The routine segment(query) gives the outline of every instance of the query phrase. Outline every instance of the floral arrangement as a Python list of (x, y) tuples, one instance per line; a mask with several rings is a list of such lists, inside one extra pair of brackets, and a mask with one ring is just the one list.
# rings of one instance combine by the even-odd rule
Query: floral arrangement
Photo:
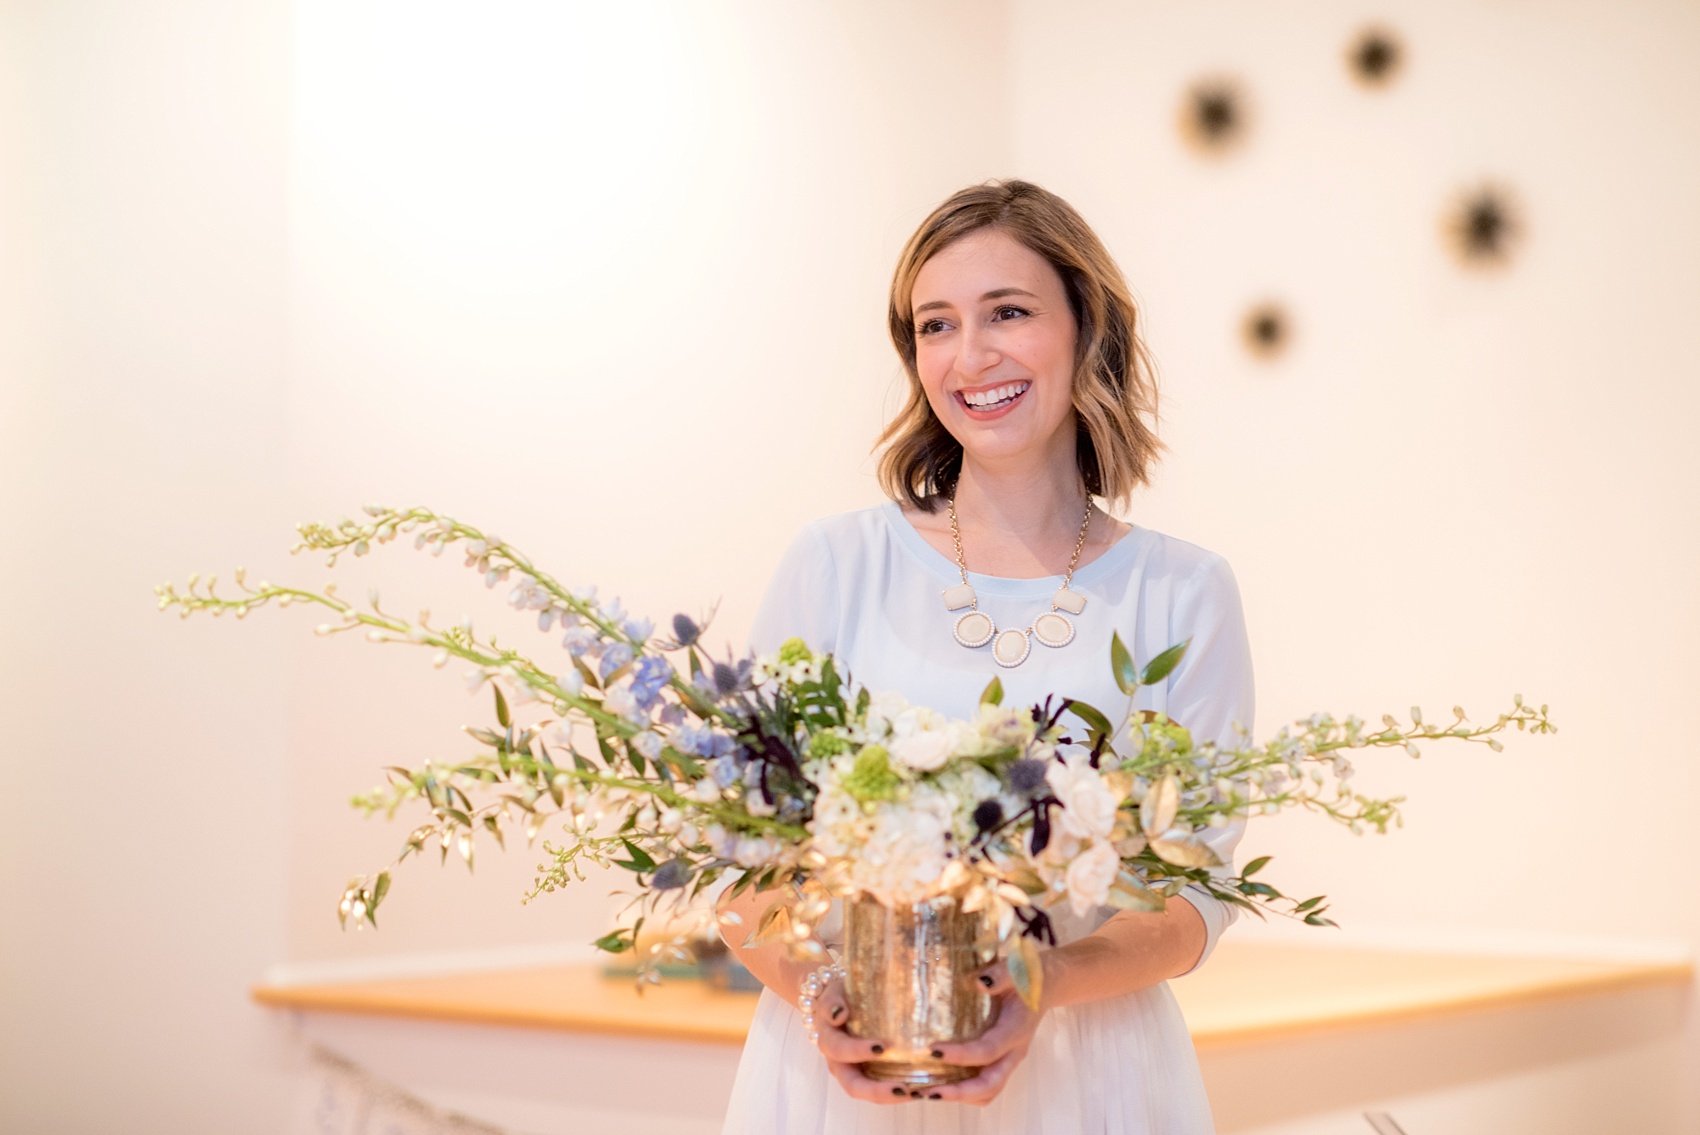
[[(367, 507), (365, 521), (301, 525), (296, 550), (359, 556), (404, 536), (435, 556), (454, 546), (485, 582), (559, 641), (561, 663), (547, 665), (463, 624), (445, 628), (391, 614), (372, 592), (363, 610), (328, 586), (318, 591), (236, 579), (239, 595), (219, 596), (215, 577), (156, 589), (160, 609), (244, 616), (266, 604), (320, 606), (334, 617), (316, 629), (325, 636), (361, 630), (373, 641), (428, 647), (438, 664), (469, 662), (468, 688), (493, 690), (494, 724), (467, 729), (479, 748), (461, 761), (388, 768), (386, 781), (353, 801), (366, 814), (420, 807), (429, 816), (408, 833), (397, 861), (433, 848), (473, 865), (476, 841), (522, 832), (528, 844), (554, 823), (531, 898), (584, 877), (585, 863), (624, 869), (636, 877), (631, 921), (595, 943), (615, 954), (633, 949), (646, 919), (675, 918), (720, 884), (733, 896), (753, 886), (778, 893), (748, 941), (782, 941), (799, 957), (825, 959), (818, 932), (834, 898), (867, 894), (893, 906), (953, 892), (968, 910), (985, 910), (1026, 994), (1037, 940), (1055, 940), (1047, 911), (1065, 903), (1079, 914), (1100, 906), (1155, 912), (1190, 883), (1235, 906), (1331, 926), (1322, 895), (1297, 901), (1258, 877), (1269, 857), (1256, 857), (1237, 870), (1219, 860), (1206, 837), (1249, 816), (1302, 807), (1360, 832), (1399, 823), (1398, 799), (1376, 799), (1351, 789), (1353, 750), (1395, 747), (1417, 757), (1419, 741), (1453, 739), (1500, 747), (1506, 727), (1553, 733), (1546, 706), (1515, 705), (1489, 725), (1471, 725), (1460, 708), (1445, 725), (1385, 717), (1380, 728), (1318, 713), (1260, 744), (1235, 749), (1196, 743), (1182, 723), (1131, 708), (1139, 685), (1162, 681), (1184, 657), (1184, 642), (1139, 667), (1117, 637), (1108, 662), (1129, 705), (1115, 715), (1064, 697), (1033, 707), (1004, 705), (1000, 681), (990, 682), (972, 719), (955, 721), (893, 693), (867, 691), (798, 639), (770, 657), (711, 660), (702, 647), (705, 619), (675, 615), (667, 637), (589, 588), (569, 589), (499, 538), (428, 510)], [(376, 924), (394, 866), (349, 881), (338, 906), (343, 923)], [(685, 948), (677, 938), (651, 944), (643, 976)]]

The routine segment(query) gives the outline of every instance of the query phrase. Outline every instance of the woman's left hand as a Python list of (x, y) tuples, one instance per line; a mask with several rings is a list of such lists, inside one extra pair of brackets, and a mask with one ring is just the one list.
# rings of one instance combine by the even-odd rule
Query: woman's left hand
[(1016, 992), (1005, 965), (1001, 961), (983, 970), (982, 979), (990, 978), (989, 991), (998, 1002), (998, 1014), (995, 1022), (987, 1032), (975, 1040), (957, 1043), (941, 1043), (942, 1059), (953, 1064), (980, 1067), (979, 1073), (973, 1078), (953, 1084), (937, 1086), (929, 1090), (930, 1097), (981, 1106), (987, 1105), (998, 1096), (1027, 1053), (1047, 1007), (1042, 1003), (1039, 1011), (1032, 1010)]

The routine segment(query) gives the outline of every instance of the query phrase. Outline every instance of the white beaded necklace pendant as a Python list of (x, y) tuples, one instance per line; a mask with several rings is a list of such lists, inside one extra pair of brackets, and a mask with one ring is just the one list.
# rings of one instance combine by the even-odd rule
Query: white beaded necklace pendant
[(992, 651), (994, 659), (998, 664), (1006, 668), (1013, 668), (1025, 661), (1030, 652), (1030, 642), (1027, 632), (1015, 629), (1007, 629), (997, 634)]
[(976, 610), (971, 610), (960, 617), (956, 622), (953, 633), (957, 642), (967, 648), (977, 648), (982, 646), (993, 638), (997, 628), (990, 617)]
[(1047, 647), (1058, 648), (1065, 646), (1073, 640), (1075, 632), (1072, 622), (1064, 616), (1054, 611), (1040, 615), (1035, 621), (1032, 628), (1032, 636)]
[(968, 581), (968, 575), (954, 503), (953, 496), (948, 501), (951, 534), (961, 583), (942, 592), (947, 612), (970, 608), (954, 621), (953, 636), (961, 646), (972, 649), (991, 643), (994, 662), (1005, 668), (1018, 667), (1029, 657), (1033, 639), (1049, 648), (1062, 648), (1074, 640), (1074, 624), (1064, 613), (1079, 616), (1086, 604), (1086, 596), (1069, 589), (1086, 540), (1093, 507), (1089, 500), (1062, 586), (1052, 595), (1051, 610), (1038, 616), (1028, 629), (998, 629), (990, 616), (978, 610), (975, 591)]

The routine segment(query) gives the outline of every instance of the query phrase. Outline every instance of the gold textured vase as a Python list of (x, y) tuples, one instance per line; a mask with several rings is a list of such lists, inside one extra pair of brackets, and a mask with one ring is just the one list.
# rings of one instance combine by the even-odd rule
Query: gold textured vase
[(880, 1059), (862, 1065), (869, 1078), (917, 1086), (951, 1083), (974, 1077), (979, 1068), (948, 1064), (930, 1056), (937, 1044), (974, 1039), (995, 1021), (995, 1004), (978, 980), (979, 971), (993, 960), (996, 950), (987, 937), (980, 912), (963, 913), (958, 896), (946, 895), (919, 903), (889, 907), (865, 895), (845, 901), (845, 982), (850, 1014), (847, 1030), (853, 1035), (878, 1040), (887, 1047)]

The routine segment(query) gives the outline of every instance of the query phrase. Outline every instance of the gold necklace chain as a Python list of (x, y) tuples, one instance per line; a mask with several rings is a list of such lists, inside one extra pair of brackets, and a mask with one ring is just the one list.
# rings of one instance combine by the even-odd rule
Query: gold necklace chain
[(946, 590), (942, 595), (946, 611), (968, 610), (956, 618), (952, 633), (958, 644), (969, 649), (977, 649), (990, 643), (994, 660), (1006, 669), (1018, 666), (1029, 656), (1033, 640), (1054, 649), (1068, 645), (1075, 638), (1075, 629), (1067, 614), (1079, 615), (1086, 605), (1086, 597), (1071, 590), (1070, 585), (1082, 554), (1094, 507), (1089, 495), (1080, 531), (1062, 585), (1052, 596), (1049, 611), (1041, 614), (1025, 629), (1007, 628), (1000, 631), (990, 616), (979, 610), (975, 590), (969, 582), (953, 493), (947, 500), (951, 532), (961, 583)]
[[(1065, 574), (1062, 589), (1067, 590), (1078, 565), (1083, 549), (1094, 507), (1089, 496), (1085, 513), (1073, 552)], [(947, 500), (947, 508), (955, 554), (955, 561), (963, 584), (968, 585), (964, 554), (958, 520), (954, 506), (954, 493)], [(1051, 609), (1057, 609), (1054, 601)]]

